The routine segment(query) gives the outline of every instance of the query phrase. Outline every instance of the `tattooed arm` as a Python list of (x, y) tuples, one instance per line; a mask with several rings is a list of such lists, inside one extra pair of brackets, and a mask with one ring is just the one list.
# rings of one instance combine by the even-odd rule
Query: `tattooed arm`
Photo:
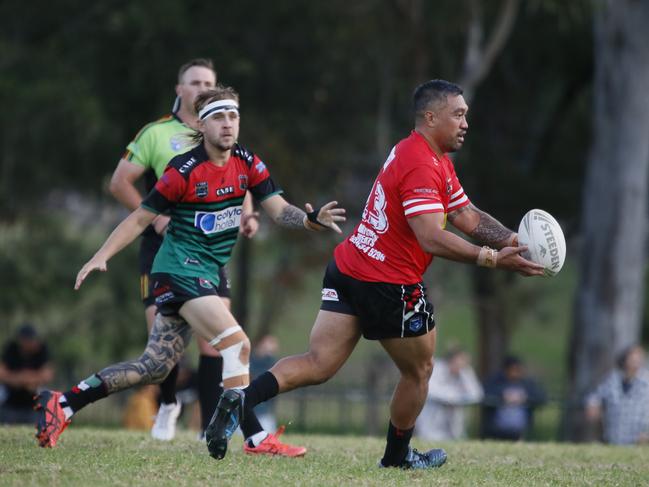
[[(274, 195), (261, 203), (261, 205), (268, 214), (278, 225), (289, 228), (305, 228), (311, 230), (322, 230), (330, 228), (338, 233), (342, 233), (336, 222), (340, 222), (345, 221), (345, 210), (341, 208), (335, 208), (337, 201), (330, 202), (318, 209), (317, 218), (317, 223), (308, 218), (306, 212), (290, 204), (279, 195)], [(307, 203), (306, 210), (310, 213), (314, 211), (311, 205)]]
[(467, 235), (481, 243), (489, 246), (498, 249), (511, 245), (518, 245), (517, 234), (503, 225), (489, 214), (479, 209), (472, 204), (448, 213), (448, 219), (454, 226)]

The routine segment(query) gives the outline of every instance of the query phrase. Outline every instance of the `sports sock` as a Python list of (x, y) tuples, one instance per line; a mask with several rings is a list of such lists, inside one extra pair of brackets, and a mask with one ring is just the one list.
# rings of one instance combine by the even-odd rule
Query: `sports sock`
[(262, 430), (262, 431), (255, 434), (248, 438), (246, 441), (249, 447), (256, 447), (263, 441), (268, 437), (268, 433)]
[(413, 433), (414, 427), (406, 430), (402, 430), (395, 427), (390, 420), (387, 436), (387, 441), (384, 456), (381, 461), (383, 466), (396, 466), (400, 465), (407, 455), (409, 443)]
[[(59, 402), (64, 411), (68, 408), (71, 410), (71, 413), (75, 413), (87, 405), (109, 395), (107, 389), (105, 382), (96, 374), (93, 375), (85, 379), (75, 386), (70, 390), (65, 392)], [(66, 416), (69, 420), (68, 412), (66, 410)]]
[(249, 439), (260, 432), (264, 432), (263, 428), (259, 422), (257, 417), (254, 411), (252, 406), (248, 405), (247, 401), (244, 399), (244, 406), (243, 417), (241, 422), (240, 427), (244, 435), (244, 438)]
[(270, 371), (266, 371), (254, 379), (246, 389), (244, 389), (246, 396), (244, 404), (253, 408), (260, 403), (268, 400), (278, 395), (279, 393), (279, 385), (276, 378)]
[(172, 404), (176, 402), (176, 386), (179, 369), (178, 363), (171, 370), (168, 375), (160, 385), (160, 391), (161, 395), (160, 397), (162, 404)]
[(201, 412), (201, 426), (203, 431), (206, 429), (216, 408), (217, 403), (223, 391), (221, 384), (222, 380), (223, 358), (204, 355), (200, 355), (198, 371), (198, 393)]

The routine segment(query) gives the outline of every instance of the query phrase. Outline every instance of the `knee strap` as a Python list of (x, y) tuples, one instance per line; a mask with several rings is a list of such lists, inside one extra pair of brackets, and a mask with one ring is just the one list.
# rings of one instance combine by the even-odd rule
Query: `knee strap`
[[(239, 341), (226, 348), (219, 350), (223, 359), (223, 372), (222, 379), (225, 380), (230, 378), (249, 374), (249, 364), (244, 364), (241, 362), (240, 355), (243, 345), (243, 341)], [(212, 346), (216, 347), (223, 339), (242, 330), (241, 326), (234, 326), (225, 330), (215, 338), (209, 342)]]

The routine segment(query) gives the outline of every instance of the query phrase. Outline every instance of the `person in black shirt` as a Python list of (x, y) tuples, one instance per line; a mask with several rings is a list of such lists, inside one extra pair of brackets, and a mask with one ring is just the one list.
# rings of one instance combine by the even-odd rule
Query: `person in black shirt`
[(5, 386), (6, 394), (6, 399), (0, 406), (0, 423), (9, 424), (33, 424), (36, 420), (36, 414), (33, 409), (35, 396), (39, 388), (52, 380), (54, 372), (50, 362), (49, 352), (45, 343), (41, 340), (33, 326), (29, 324), (25, 324), (19, 328), (16, 336), (6, 343), (0, 361), (0, 382)]

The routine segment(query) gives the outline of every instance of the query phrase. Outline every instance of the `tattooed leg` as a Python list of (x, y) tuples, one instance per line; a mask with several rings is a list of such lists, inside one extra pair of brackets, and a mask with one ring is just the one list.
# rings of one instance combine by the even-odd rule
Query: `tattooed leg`
[(104, 369), (97, 374), (105, 383), (109, 394), (135, 386), (162, 382), (181, 357), (188, 343), (191, 333), (191, 329), (185, 320), (179, 317), (167, 317), (157, 314), (144, 352), (137, 360), (115, 364)]

